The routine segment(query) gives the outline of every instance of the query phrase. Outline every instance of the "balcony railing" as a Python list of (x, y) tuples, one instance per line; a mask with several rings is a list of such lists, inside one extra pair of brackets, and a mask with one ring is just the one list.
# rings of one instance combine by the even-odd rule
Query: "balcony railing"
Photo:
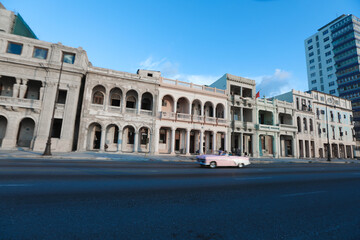
[(280, 127), (278, 126), (268, 125), (260, 124), (256, 124), (256, 128), (259, 130), (274, 131), (279, 131), (280, 129)]
[(147, 110), (141, 109), (140, 112), (141, 116), (142, 115), (152, 116), (153, 114), (152, 110)]
[(160, 119), (175, 119), (175, 113), (171, 112), (160, 112)]
[(128, 113), (132, 114), (136, 114), (137, 113), (137, 109), (133, 108), (126, 108), (125, 112)]
[(285, 124), (281, 124), (279, 125), (281, 130), (290, 131), (297, 131), (297, 126)]
[(204, 117), (202, 116), (196, 115), (194, 115), (192, 116), (193, 122), (203, 122), (204, 121)]
[(32, 99), (23, 99), (10, 97), (0, 96), (0, 105), (10, 106), (15, 107), (29, 108), (36, 109), (41, 108), (41, 101)]
[(205, 118), (205, 122), (208, 123), (216, 123), (216, 118), (214, 117), (210, 117), (206, 116)]
[(227, 124), (227, 120), (223, 118), (218, 118), (217, 120), (218, 124)]
[(191, 115), (190, 114), (182, 113), (177, 113), (177, 119), (180, 120), (191, 120)]

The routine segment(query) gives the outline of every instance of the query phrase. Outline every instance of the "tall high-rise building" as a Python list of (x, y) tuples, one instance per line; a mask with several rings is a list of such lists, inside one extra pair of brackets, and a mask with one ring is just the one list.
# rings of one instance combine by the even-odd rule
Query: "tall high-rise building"
[(342, 15), (319, 29), (318, 32), (305, 40), (305, 47), (307, 67), (308, 77), (308, 84), (309, 90), (316, 90), (342, 97), (352, 101), (353, 113), (355, 124), (356, 139), (360, 140), (360, 19), (350, 13), (349, 15)]

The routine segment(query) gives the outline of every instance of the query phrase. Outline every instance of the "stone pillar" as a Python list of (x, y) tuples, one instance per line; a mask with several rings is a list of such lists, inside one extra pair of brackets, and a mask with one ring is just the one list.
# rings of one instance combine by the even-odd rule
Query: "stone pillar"
[(17, 116), (10, 116), (7, 120), (6, 133), (2, 141), (1, 148), (2, 149), (14, 149), (16, 146), (18, 130), (20, 126), (20, 120), (17, 119)]
[(276, 145), (276, 152), (275, 157), (278, 158), (280, 157), (280, 136), (278, 132), (277, 134), (276, 132), (274, 141)]
[(186, 155), (190, 155), (190, 135), (191, 129), (186, 129)]
[(170, 153), (172, 154), (175, 154), (175, 130), (177, 130), (173, 127), (172, 129), (171, 127), (171, 149)]
[(138, 153), (139, 143), (139, 132), (135, 130), (134, 135), (134, 148), (133, 152), (136, 153)]
[(256, 133), (255, 132), (252, 136), (253, 152), (253, 157), (260, 157), (259, 150), (259, 135)]
[(110, 98), (108, 91), (106, 87), (104, 95), (104, 110), (107, 111), (108, 110), (109, 102), (109, 96)]
[(159, 130), (161, 130), (157, 127), (155, 127), (154, 133), (154, 137), (153, 141), (154, 147), (152, 148), (153, 150), (153, 154), (158, 154), (159, 152)]
[(106, 138), (105, 140), (106, 136), (106, 128), (102, 127), (101, 132), (100, 148), (100, 151), (104, 151), (105, 149), (105, 144), (106, 140), (105, 142)]
[(203, 150), (204, 136), (204, 132), (202, 129), (200, 132), (200, 149), (199, 152), (201, 156), (204, 152)]
[(213, 146), (212, 147), (212, 153), (215, 154), (216, 154), (216, 149), (217, 151), (216, 146), (216, 142), (217, 138), (216, 140), (217, 132), (213, 131), (213, 138), (212, 142)]
[(204, 111), (204, 104), (201, 104), (201, 116), (205, 117), (203, 116), (205, 116)]
[(121, 108), (121, 112), (124, 113), (125, 113), (126, 103), (126, 93), (122, 93), (122, 97)]
[(42, 101), (43, 99), (44, 90), (45, 86), (46, 83), (44, 82), (42, 82), (42, 87), (40, 88), (39, 95), (39, 100)]
[(16, 82), (13, 87), (13, 96), (11, 97), (18, 98), (19, 94), (19, 92), (21, 84), (21, 80), (20, 78), (16, 78)]
[(241, 154), (243, 151), (243, 145), (242, 147), (243, 143), (242, 145), (243, 138), (243, 134), (241, 133), (239, 133), (238, 140), (238, 146), (237, 146), (240, 150), (240, 154), (243, 155)]
[(122, 151), (122, 129), (119, 128), (118, 137), (117, 147), (117, 151), (120, 152)]
[(141, 98), (139, 95), (137, 99), (138, 100), (137, 103), (137, 107), (136, 114), (139, 115), (140, 114), (141, 106)]
[(230, 136), (231, 135), (226, 132), (224, 132), (224, 148), (225, 148), (224, 150), (228, 152), (229, 152), (229, 150)]
[(150, 153), (152, 153), (153, 145), (152, 146), (153, 136), (153, 132), (150, 131), (150, 128), (148, 131), (150, 132), (148, 140), (148, 144), (147, 142), (149, 148), (148, 151)]
[(25, 98), (26, 90), (27, 92), (27, 84), (28, 80), (26, 79), (22, 79), (22, 85), (20, 85), (19, 98), (21, 98), (21, 99)]

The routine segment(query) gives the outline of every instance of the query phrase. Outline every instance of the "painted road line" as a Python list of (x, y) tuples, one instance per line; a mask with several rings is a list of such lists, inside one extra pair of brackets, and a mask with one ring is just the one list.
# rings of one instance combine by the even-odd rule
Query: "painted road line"
[(0, 184), (0, 187), (25, 187), (30, 186), (33, 184)]
[(272, 179), (272, 177), (253, 177), (251, 178), (234, 178), (234, 180), (261, 180), (268, 179)]
[(292, 197), (301, 196), (308, 195), (317, 194), (324, 193), (327, 191), (316, 191), (312, 192), (304, 192), (300, 193), (286, 194), (280, 196), (282, 197)]

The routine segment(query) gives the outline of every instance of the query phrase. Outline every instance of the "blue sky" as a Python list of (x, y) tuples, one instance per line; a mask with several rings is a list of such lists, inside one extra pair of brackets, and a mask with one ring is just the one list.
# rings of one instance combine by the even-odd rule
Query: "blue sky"
[(344, 13), (360, 16), (360, 0), (240, 0), (236, 1), (198, 0), (155, 0), (151, 1), (141, 0), (116, 1), (70, 0), (0, 0), (7, 9), (19, 12), (41, 40), (52, 42), (59, 42), (72, 47), (84, 47), (93, 65), (122, 71), (135, 72), (139, 68), (160, 70), (165, 77), (202, 84), (210, 84), (225, 73), (256, 79), (262, 95), (270, 96), (293, 89), (307, 90), (307, 80), (304, 47), (304, 39), (315, 33), (317, 29)]

